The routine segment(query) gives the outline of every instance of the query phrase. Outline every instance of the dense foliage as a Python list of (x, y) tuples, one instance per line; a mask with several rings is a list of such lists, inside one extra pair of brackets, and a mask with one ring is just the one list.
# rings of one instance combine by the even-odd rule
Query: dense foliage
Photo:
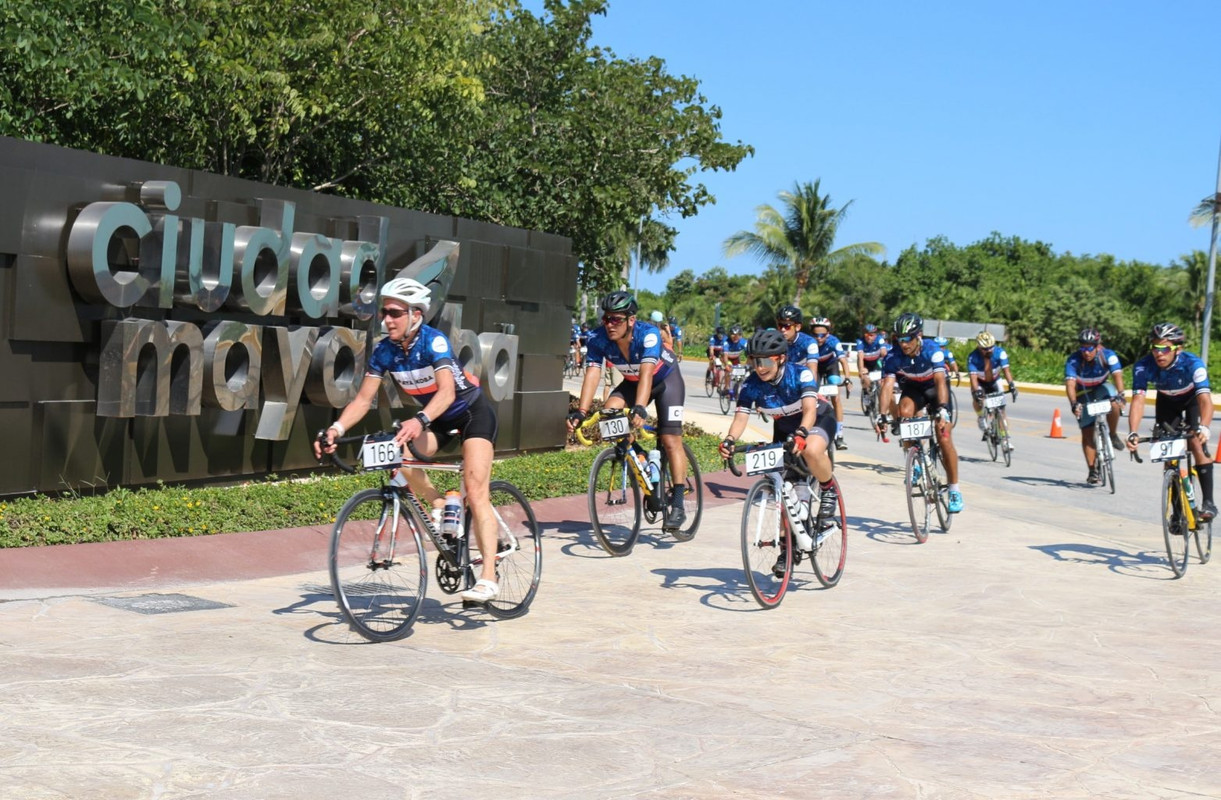
[(589, 43), (592, 16), (607, 13), (607, 0), (546, 0), (544, 16), (538, 18), (511, 0), (314, 0), (309, 3), (211, 0), (5, 0), (0, 9), (0, 134), (105, 153), (556, 233), (571, 237), (589, 286), (608, 286), (617, 278), (638, 238), (655, 266), (663, 263), (675, 231), (659, 219), (671, 214), (690, 216), (715, 198), (693, 176), (704, 170), (733, 170), (752, 148), (720, 139), (720, 110), (700, 94), (696, 79), (669, 74), (662, 59), (622, 59)]

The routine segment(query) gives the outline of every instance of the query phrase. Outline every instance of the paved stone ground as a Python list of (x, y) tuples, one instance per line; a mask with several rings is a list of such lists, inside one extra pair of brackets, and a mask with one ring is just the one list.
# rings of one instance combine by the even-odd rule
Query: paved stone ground
[[(105, 558), (83, 547), (47, 549), (56, 573), (82, 579), (38, 589), (40, 565), (0, 551), (0, 798), (218, 798), (742, 798), (1178, 798), (1221, 797), (1220, 564), (1192, 564), (1185, 578), (1172, 581), (1157, 528), (965, 485), (971, 503), (951, 529), (918, 546), (910, 535), (897, 470), (849, 455), (839, 466), (853, 529), (845, 578), (834, 590), (821, 590), (807, 564), (779, 609), (761, 611), (743, 583), (738, 535), (743, 483), (721, 472), (707, 482), (722, 504), (708, 510), (697, 539), (679, 544), (649, 529), (631, 556), (609, 559), (589, 534), (581, 499), (548, 501), (535, 507), (546, 526), (544, 582), (529, 615), (498, 622), (436, 592), (409, 639), (368, 645), (341, 624), (324, 571), (256, 575), (321, 560), (325, 531), (214, 537), (189, 543), (206, 582), (184, 583), (170, 551), (159, 551), (165, 567), (118, 579), (144, 542)], [(175, 611), (171, 594), (212, 602), (216, 607)], [(108, 604), (126, 598), (160, 614), (142, 613)], [(215, 564), (229, 564), (232, 577), (215, 575)]]

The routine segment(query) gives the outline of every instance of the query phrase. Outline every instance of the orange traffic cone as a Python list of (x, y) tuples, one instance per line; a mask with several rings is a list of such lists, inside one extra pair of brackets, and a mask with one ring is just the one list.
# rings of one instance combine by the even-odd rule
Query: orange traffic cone
[(1057, 438), (1061, 439), (1065, 438), (1061, 421), (1061, 413), (1059, 409), (1055, 409), (1052, 420), (1050, 432), (1048, 438)]

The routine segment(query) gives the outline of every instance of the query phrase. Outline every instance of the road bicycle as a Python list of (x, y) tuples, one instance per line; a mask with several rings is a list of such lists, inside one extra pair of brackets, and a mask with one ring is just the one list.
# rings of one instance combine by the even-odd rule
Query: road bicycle
[(886, 432), (886, 426), (877, 424), (878, 418), (883, 415), (883, 410), (880, 406), (880, 390), (882, 379), (882, 370), (870, 370), (866, 374), (870, 382), (868, 389), (862, 389), (860, 396), (861, 411), (870, 422), (878, 439), (885, 443), (889, 442)]
[(716, 392), (723, 383), (724, 375), (724, 366), (718, 361), (710, 361), (705, 377), (704, 386), (707, 396), (710, 397)]
[(1004, 410), (1006, 403), (1005, 394), (1000, 392), (987, 393), (982, 399), (983, 413), (985, 422), (984, 437), (987, 448), (992, 460), (996, 461), (999, 455), (1003, 455), (1006, 467), (1011, 466), (1012, 454), (1012, 448)]
[[(578, 426), (573, 430), (573, 435), (577, 442), (587, 447), (600, 443), (602, 439), (599, 430), (602, 417), (601, 409), (593, 412)], [(640, 444), (652, 444), (656, 438), (655, 427), (647, 424), (635, 429), (634, 435), (636, 442)], [(610, 414), (623, 413), (613, 410)]]
[[(1193, 426), (1181, 420), (1174, 426), (1156, 425), (1152, 437), (1136, 437), (1137, 443), (1150, 443), (1150, 461), (1163, 464), (1163, 476), (1161, 493), (1162, 525), (1169, 564), (1176, 578), (1184, 576), (1188, 564), (1189, 540), (1193, 538), (1200, 564), (1207, 563), (1211, 555), (1212, 533), (1212, 521), (1203, 521), (1199, 515), (1199, 505), (1203, 500), (1198, 477), (1187, 438), (1196, 435)], [(1137, 462), (1142, 460), (1134, 450), (1131, 455)]]
[[(942, 531), (947, 533), (954, 519), (948, 509), (948, 487), (941, 458), (941, 448), (933, 419), (926, 416), (899, 419), (892, 430), (898, 436), (905, 451), (904, 484), (911, 525), (917, 542), (924, 543), (927, 539), (934, 511)], [(880, 420), (879, 424), (886, 424), (885, 420)]]
[[(667, 511), (671, 506), (671, 470), (666, 449), (645, 450), (630, 424), (629, 417), (622, 409), (603, 410), (598, 415), (597, 424), (602, 441), (611, 444), (595, 458), (590, 471), (588, 494), (588, 507), (595, 537), (606, 552), (613, 556), (624, 556), (631, 552), (639, 537), (643, 517), (650, 525), (661, 522), (663, 531), (681, 542), (690, 541), (697, 532), (703, 509), (703, 485), (697, 459), (689, 445), (684, 442), (683, 448), (687, 463), (684, 505), (687, 520), (677, 529), (663, 526)], [(655, 430), (647, 430), (646, 435), (655, 436)]]
[(578, 377), (582, 375), (584, 370), (584, 359), (588, 348), (574, 344), (569, 348), (564, 368), (564, 377)]
[(1111, 494), (1115, 493), (1114, 451), (1110, 440), (1111, 434), (1108, 416), (1112, 407), (1112, 399), (1106, 398), (1089, 402), (1084, 405), (1083, 412), (1094, 417), (1094, 444), (1096, 453), (1095, 465), (1101, 485), (1108, 485)]
[[(333, 527), (328, 562), (332, 589), (344, 618), (362, 636), (377, 643), (406, 637), (422, 608), (428, 588), (426, 543), (436, 552), (434, 575), (442, 591), (449, 595), (472, 587), (482, 568), (482, 558), (474, 544), (461, 462), (437, 462), (423, 457), (408, 443), (412, 458), (405, 458), (391, 431), (338, 438), (336, 444), (362, 443), (359, 459), (362, 471), (380, 471), (382, 486), (358, 491), (340, 508)], [(490, 481), (491, 500), (498, 531), (496, 570), (499, 593), (485, 608), (494, 617), (511, 619), (525, 614), (537, 592), (542, 570), (541, 532), (529, 503), (517, 487), (504, 480)], [(409, 468), (458, 473), (462, 520), (453, 520), (454, 530), (440, 530), (425, 505), (406, 483), (400, 470)], [(331, 453), (330, 461), (345, 472), (358, 472), (357, 468)], [(318, 440), (325, 443), (326, 431), (321, 431)]]
[[(844, 498), (837, 481), (833, 480), (838, 500), (835, 514), (827, 519), (819, 515), (820, 497), (818, 484), (809, 473), (803, 460), (793, 452), (791, 443), (734, 445), (733, 454), (744, 454), (745, 474), (761, 476), (747, 493), (743, 509), (741, 536), (743, 565), (748, 585), (757, 602), (765, 609), (778, 607), (789, 587), (794, 566), (807, 554), (818, 582), (827, 588), (835, 587), (842, 576), (846, 562), (847, 528)], [(732, 457), (725, 463), (733, 474), (742, 476)]]
[(727, 391), (718, 392), (720, 407), (723, 414), (728, 414), (731, 408), (736, 402), (738, 392), (747, 375), (747, 365), (738, 363), (731, 366), (730, 373), (730, 385)]

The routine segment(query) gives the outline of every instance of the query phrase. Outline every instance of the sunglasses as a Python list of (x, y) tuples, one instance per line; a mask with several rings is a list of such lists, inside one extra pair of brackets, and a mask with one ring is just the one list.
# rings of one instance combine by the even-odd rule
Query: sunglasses
[(620, 325), (627, 321), (627, 317), (617, 314), (608, 314), (601, 318), (607, 325)]
[(1084, 345), (1080, 347), (1080, 351), (1084, 353), (1086, 352), (1090, 352), (1096, 349), (1097, 345)]
[(896, 336), (896, 341), (901, 344), (910, 342), (916, 339), (916, 335), (911, 335)]
[(1164, 354), (1171, 353), (1174, 349), (1175, 345), (1151, 345), (1151, 351), (1155, 353)]
[(388, 308), (381, 308), (380, 311), (381, 316), (394, 319), (398, 319), (410, 313), (410, 309)]
[(778, 364), (778, 356), (764, 356), (762, 357), (751, 357), (748, 359), (752, 367), (756, 369)]
[(814, 333), (813, 336), (818, 339), (825, 339), (830, 334), (826, 333)]
[(777, 325), (778, 329), (783, 330), (787, 330), (801, 327), (800, 326), (800, 323), (784, 322), (778, 322)]

